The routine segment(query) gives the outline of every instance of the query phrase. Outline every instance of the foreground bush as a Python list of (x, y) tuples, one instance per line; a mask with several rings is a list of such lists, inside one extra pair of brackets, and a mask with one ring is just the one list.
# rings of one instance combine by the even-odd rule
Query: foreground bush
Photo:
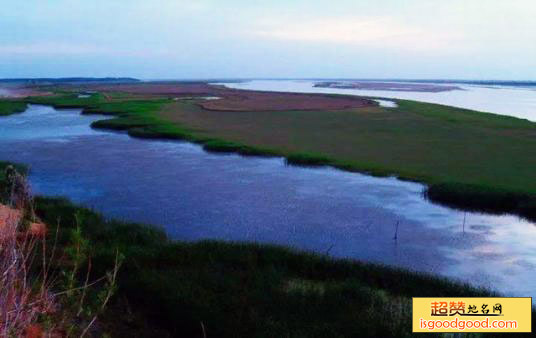
[(94, 328), (98, 315), (102, 313), (114, 292), (120, 256), (116, 253), (115, 268), (104, 277), (90, 281), (91, 265), (87, 240), (82, 236), (80, 228), (81, 218), (76, 215), (77, 225), (75, 229), (67, 233), (68, 241), (58, 246), (57, 237), (47, 236), (49, 230), (34, 213), (33, 202), (26, 179), (13, 166), (7, 166), (2, 178), (0, 186), (3, 190), (0, 201), (0, 337), (32, 337), (53, 336), (64, 337), (100, 334), (100, 330)]
[(37, 320), (40, 315), (52, 313), (56, 306), (54, 297), (45, 278), (32, 280), (31, 273), (29, 268), (32, 263), (39, 240), (28, 232), (21, 231), (21, 211), (0, 205), (0, 337), (14, 336), (18, 337), (23, 335)]

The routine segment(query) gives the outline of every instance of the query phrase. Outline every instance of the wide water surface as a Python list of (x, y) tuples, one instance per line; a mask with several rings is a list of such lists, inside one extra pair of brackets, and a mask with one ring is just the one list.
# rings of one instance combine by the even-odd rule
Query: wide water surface
[[(81, 116), (79, 110), (56, 110), (49, 107), (32, 105), (25, 113), (0, 118), (0, 159), (26, 163), (31, 166), (30, 180), (34, 191), (39, 194), (64, 196), (116, 218), (153, 224), (163, 227), (173, 239), (192, 241), (210, 239), (274, 243), (332, 255), (388, 264), (451, 277), (493, 288), (510, 295), (536, 296), (536, 225), (512, 216), (497, 216), (460, 212), (428, 202), (422, 198), (423, 185), (403, 181), (392, 178), (378, 178), (326, 168), (305, 168), (286, 165), (283, 159), (248, 157), (207, 153), (198, 146), (186, 142), (143, 140), (131, 138), (125, 134), (92, 130), (88, 125), (99, 116)], [(397, 221), (399, 225), (398, 241), (393, 239)]]
[(331, 93), (377, 97), (407, 99), (440, 104), (516, 117), (536, 121), (536, 88), (519, 87), (454, 84), (462, 89), (435, 93), (428, 92), (395, 91), (334, 88), (324, 88), (314, 87), (315, 81), (305, 80), (254, 80), (244, 82), (224, 83), (227, 87), (242, 89), (310, 93)]

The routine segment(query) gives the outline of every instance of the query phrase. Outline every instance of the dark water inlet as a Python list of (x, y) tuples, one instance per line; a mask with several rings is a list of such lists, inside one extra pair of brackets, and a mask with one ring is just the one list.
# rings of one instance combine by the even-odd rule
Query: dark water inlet
[(274, 243), (344, 257), (388, 264), (451, 277), (492, 288), (510, 295), (536, 296), (536, 228), (533, 224), (513, 216), (499, 216), (461, 212), (433, 204), (422, 199), (422, 184), (399, 181), (393, 178), (378, 178), (326, 168), (308, 168), (287, 166), (281, 158), (260, 158), (206, 153), (198, 145), (182, 142), (133, 139), (124, 134), (92, 130), (88, 125), (100, 116), (80, 116), (80, 110), (56, 110), (50, 107), (31, 105), (26, 113), (0, 118), (0, 159), (29, 164), (31, 168), (30, 180), (34, 191), (39, 194), (65, 196), (78, 203), (95, 208), (110, 217), (153, 224), (164, 227), (171, 237), (180, 240), (214, 239)]

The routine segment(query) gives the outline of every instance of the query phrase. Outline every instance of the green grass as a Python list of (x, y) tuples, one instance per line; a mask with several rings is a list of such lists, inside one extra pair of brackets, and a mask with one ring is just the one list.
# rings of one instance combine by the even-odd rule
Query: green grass
[(157, 126), (160, 120), (155, 116), (154, 112), (161, 109), (162, 104), (168, 101), (164, 99), (150, 100), (135, 99), (115, 100), (107, 100), (103, 94), (95, 94), (88, 98), (78, 98), (76, 94), (67, 94), (65, 95), (34, 97), (27, 99), (27, 103), (51, 105), (57, 108), (82, 108), (84, 114), (97, 114), (112, 115), (116, 117), (105, 120), (97, 121), (94, 127), (105, 127), (109, 129), (123, 130), (127, 130), (131, 128), (151, 126)]
[(1, 100), (0, 98), (0, 116), (5, 116), (17, 113), (23, 112), (26, 108), (26, 103), (22, 101), (18, 100)]
[(514, 212), (529, 219), (536, 220), (536, 197), (532, 194), (524, 192), (517, 192), (504, 189), (487, 186), (479, 186), (467, 184), (452, 183), (432, 184), (426, 192), (426, 196), (432, 200), (456, 208), (468, 210), (485, 211), (491, 213), (505, 213)]
[(90, 241), (93, 253), (93, 274), (100, 275), (113, 261), (116, 247), (126, 256), (120, 273), (116, 298), (102, 324), (115, 336), (135, 335), (200, 337), (202, 322), (209, 336), (226, 337), (276, 337), (286, 336), (315, 337), (319, 336), (342, 337), (365, 336), (402, 337), (411, 335), (411, 296), (483, 296), (491, 293), (436, 277), (383, 266), (346, 260), (337, 260), (322, 256), (269, 245), (205, 241), (190, 243), (169, 241), (162, 231), (147, 226), (108, 220), (89, 210), (77, 207), (62, 199), (37, 198), (36, 205), (38, 214), (50, 224), (61, 218), (62, 232), (70, 229), (74, 223), (73, 215), (79, 211), (85, 215), (83, 233)]
[(408, 100), (395, 100), (398, 106), (395, 110), (402, 112), (411, 112), (435, 119), (440, 119), (446, 122), (457, 124), (469, 125), (479, 127), (510, 129), (534, 129), (535, 125), (527, 120), (509, 116), (487, 113), (444, 105), (427, 103)]
[(289, 164), (309, 166), (333, 165), (336, 163), (334, 161), (326, 157), (320, 155), (307, 153), (292, 153), (286, 157), (286, 162)]

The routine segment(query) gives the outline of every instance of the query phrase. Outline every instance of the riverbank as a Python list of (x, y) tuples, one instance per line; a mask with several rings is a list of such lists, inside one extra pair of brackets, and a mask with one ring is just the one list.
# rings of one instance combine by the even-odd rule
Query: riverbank
[[(91, 249), (92, 275), (99, 276), (112, 266), (118, 249), (125, 257), (118, 276), (116, 295), (99, 322), (102, 331), (114, 336), (177, 336), (202, 337), (205, 330), (207, 336), (233, 337), (238, 336), (369, 336), (398, 337), (411, 336), (411, 296), (487, 296), (490, 292), (429, 275), (348, 260), (333, 259), (325, 255), (317, 255), (269, 245), (207, 241), (191, 243), (170, 241), (163, 232), (154, 227), (105, 219), (100, 215), (86, 208), (79, 207), (63, 199), (39, 197), (35, 199), (35, 209), (40, 218), (48, 224), (56, 224), (60, 219), (60, 253), (63, 240), (76, 225), (75, 215), (83, 221), (81, 234)], [(87, 276), (83, 273), (78, 277), (82, 280)]]
[[(377, 176), (396, 176), (402, 179), (426, 183), (429, 187), (427, 195), (431, 200), (460, 209), (515, 214), (534, 220), (536, 216), (536, 182), (532, 168), (536, 167), (536, 124), (525, 120), (445, 106), (397, 99), (398, 108), (368, 107), (337, 110), (240, 111), (216, 111), (204, 109), (205, 99), (191, 99), (192, 94), (215, 95), (228, 95), (219, 87), (202, 86), (198, 84), (174, 86), (142, 85), (106, 86), (108, 92), (94, 95), (90, 98), (80, 99), (74, 94), (62, 94), (62, 96), (29, 98), (26, 102), (51, 105), (61, 108), (83, 108), (85, 113), (101, 113), (116, 116), (111, 119), (94, 122), (92, 127), (105, 129), (126, 130), (132, 137), (182, 139), (203, 144), (207, 151), (236, 152), (244, 155), (285, 156), (289, 164), (308, 165), (329, 165), (345, 170), (362, 172)], [(188, 94), (190, 98), (177, 100), (174, 95)]]
[(12, 100), (0, 99), (0, 116), (7, 116), (15, 113), (19, 113), (23, 112), (26, 108), (27, 104), (25, 102), (18, 100)]

